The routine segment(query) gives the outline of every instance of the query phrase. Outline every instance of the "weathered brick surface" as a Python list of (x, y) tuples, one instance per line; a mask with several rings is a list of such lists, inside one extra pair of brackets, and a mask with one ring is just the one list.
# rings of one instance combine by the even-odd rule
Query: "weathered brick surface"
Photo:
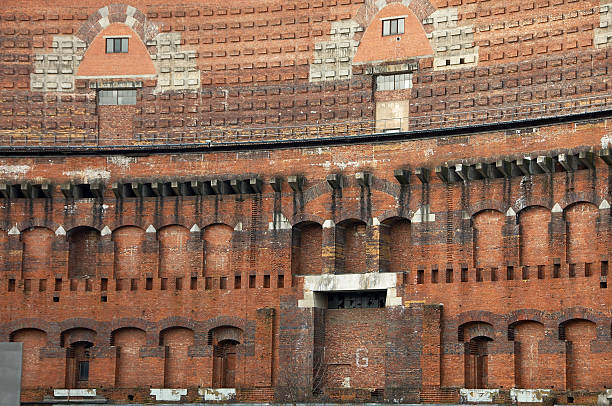
[[(599, 1), (490, 2), (413, 0), (409, 6), (364, 0), (291, 2), (213, 1), (176, 5), (158, 1), (112, 4), (88, 0), (78, 2), (3, 2), (0, 11), (0, 340), (24, 342), (23, 401), (39, 401), (57, 387), (94, 387), (111, 401), (150, 401), (149, 387), (189, 388), (186, 400), (199, 400), (198, 387), (222, 386), (233, 379), (239, 401), (327, 400), (457, 402), (459, 387), (553, 388), (561, 401), (593, 402), (595, 393), (612, 386), (612, 312), (607, 278), (612, 244), (612, 173), (608, 162), (597, 155), (610, 145), (610, 47), (595, 36), (609, 23)], [(396, 272), (396, 285), (388, 289), (386, 309), (333, 309), (303, 307), (310, 299), (304, 275)], [(533, 123), (435, 134), (411, 132), (390, 137), (355, 138), (376, 131), (376, 103), (408, 102), (400, 127), (408, 132), (592, 112), (593, 116)], [(96, 89), (100, 86), (136, 87), (137, 103), (132, 106), (97, 106)], [(381, 17), (394, 17), (396, 9), (408, 14), (406, 34), (421, 36), (412, 42), (378, 38)], [(376, 92), (376, 74), (412, 71), (412, 89)], [(129, 55), (104, 54), (104, 35), (131, 34)], [(478, 59), (438, 65), (439, 56), (453, 53), (458, 43)], [(478, 176), (477, 162), (508, 170), (508, 176)], [(78, 362), (89, 360), (89, 381), (77, 381)], [(313, 77), (317, 65), (335, 66), (329, 76)], [(442, 50), (442, 32), (454, 43)], [(325, 295), (316, 293), (317, 305), (324, 307)], [(354, 52), (369, 57), (354, 64)], [(83, 149), (59, 149), (69, 144)], [(182, 143), (182, 151), (167, 148)]]

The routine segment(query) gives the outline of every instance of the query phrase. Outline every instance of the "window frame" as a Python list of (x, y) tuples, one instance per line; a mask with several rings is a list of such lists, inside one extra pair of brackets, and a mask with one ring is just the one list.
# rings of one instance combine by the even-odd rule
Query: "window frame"
[(89, 380), (89, 369), (90, 365), (88, 360), (82, 360), (78, 362), (78, 373), (77, 380), (81, 382), (85, 382)]
[[(121, 88), (117, 89), (99, 89), (97, 93), (97, 106), (116, 106), (133, 105), (137, 104), (137, 89), (133, 88)], [(124, 92), (134, 92), (129, 94)], [(104, 102), (100, 102), (104, 99), (105, 98)]]
[(376, 91), (393, 91), (411, 89), (412, 87), (412, 72), (396, 72), (398, 73), (382, 74), (376, 76)]
[(392, 18), (386, 18), (382, 20), (382, 37), (388, 36), (401, 35), (405, 33), (405, 17), (394, 17)]
[(106, 37), (105, 50), (107, 54), (121, 54), (129, 52), (129, 37)]

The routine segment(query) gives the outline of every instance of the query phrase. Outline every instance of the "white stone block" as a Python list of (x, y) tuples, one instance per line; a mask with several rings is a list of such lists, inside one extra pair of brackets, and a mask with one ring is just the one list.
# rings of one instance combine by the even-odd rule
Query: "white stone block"
[(156, 389), (150, 388), (150, 395), (155, 397), (155, 401), (181, 401), (181, 396), (187, 396), (187, 389)]
[(96, 389), (54, 389), (54, 397), (96, 397)]
[(231, 401), (235, 400), (236, 396), (236, 390), (233, 388), (215, 388), (217, 389), (209, 388), (199, 388), (199, 395), (204, 397), (204, 401), (213, 401), (218, 402), (227, 401)]
[(492, 399), (499, 394), (499, 389), (461, 389), (460, 394), (462, 401), (472, 403), (490, 403), (494, 400)]
[(513, 402), (524, 403), (541, 403), (545, 397), (549, 395), (551, 391), (548, 389), (510, 389), (510, 395)]

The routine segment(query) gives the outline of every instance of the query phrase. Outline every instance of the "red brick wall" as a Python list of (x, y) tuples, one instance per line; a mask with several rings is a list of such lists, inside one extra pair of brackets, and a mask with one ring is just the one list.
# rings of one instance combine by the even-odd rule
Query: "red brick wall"
[(150, 381), (146, 375), (141, 372), (145, 370), (139, 350), (146, 345), (145, 331), (134, 328), (124, 328), (113, 332), (113, 340), (111, 344), (117, 348), (115, 379), (114, 386), (120, 388), (134, 388), (146, 386)]
[(144, 256), (142, 245), (144, 241), (144, 230), (138, 227), (132, 226), (126, 226), (118, 229), (113, 232), (112, 237), (114, 244), (114, 273), (115, 279), (128, 278), (134, 278), (139, 279), (142, 274), (142, 268)]
[(26, 230), (21, 237), (23, 244), (23, 258), (22, 262), (24, 279), (37, 279), (35, 278), (45, 279), (49, 277), (49, 269), (53, 261), (52, 245), (55, 238), (53, 231), (46, 228), (37, 227)]
[(544, 336), (544, 326), (538, 322), (525, 321), (517, 324), (514, 328), (515, 356), (515, 379), (517, 388), (542, 388), (546, 386), (546, 382), (542, 378), (540, 372), (540, 366), (542, 363), (539, 352), (539, 344)]
[(325, 357), (327, 369), (326, 384), (328, 388), (383, 388), (385, 384), (384, 376), (385, 366), (385, 309), (340, 309), (336, 310), (327, 310), (325, 317)]

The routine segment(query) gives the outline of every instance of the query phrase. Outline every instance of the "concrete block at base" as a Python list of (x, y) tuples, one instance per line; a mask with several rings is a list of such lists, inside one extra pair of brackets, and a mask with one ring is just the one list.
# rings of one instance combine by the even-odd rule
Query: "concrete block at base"
[(551, 390), (547, 389), (510, 389), (510, 397), (514, 403), (541, 403), (545, 397), (551, 393)]
[(460, 391), (461, 403), (492, 403), (494, 398), (499, 395), (499, 389), (461, 389)]
[(226, 401), (234, 401), (236, 398), (236, 390), (233, 388), (215, 388), (217, 389), (209, 388), (199, 388), (199, 395), (204, 397), (204, 400), (209, 401), (225, 402)]
[(20, 406), (20, 401), (21, 378), (22, 366), (22, 343), (12, 342), (4, 342), (0, 344), (0, 406)]
[(90, 397), (96, 397), (96, 389), (54, 389), (53, 393), (54, 397), (68, 397), (72, 398), (81, 397), (85, 398)]
[(153, 387), (150, 391), (150, 395), (155, 397), (155, 401), (181, 401), (181, 396), (187, 396), (187, 389), (153, 389)]

